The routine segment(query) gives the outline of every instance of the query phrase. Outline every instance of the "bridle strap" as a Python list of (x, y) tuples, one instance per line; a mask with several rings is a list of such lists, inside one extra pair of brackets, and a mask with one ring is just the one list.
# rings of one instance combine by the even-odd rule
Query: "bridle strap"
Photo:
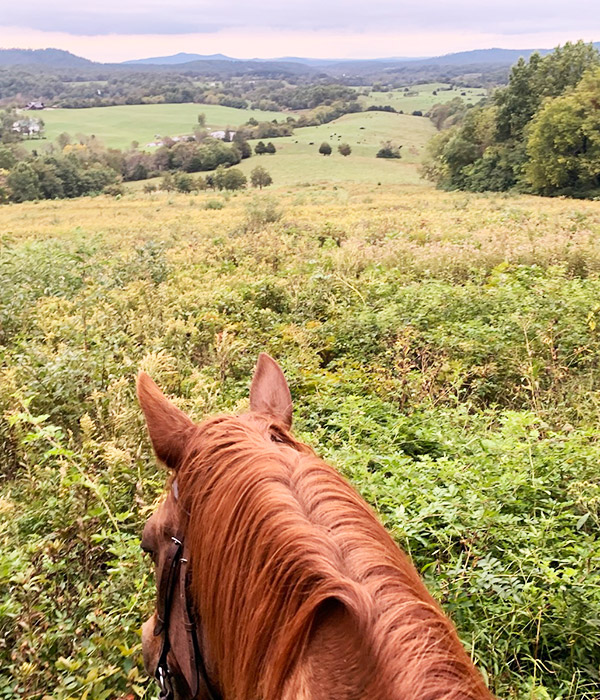
[(157, 620), (154, 630), (154, 636), (162, 635), (162, 641), (161, 650), (155, 673), (155, 677), (160, 687), (159, 700), (172, 700), (174, 694), (167, 662), (167, 657), (170, 647), (168, 631), (169, 627), (169, 619), (173, 594), (177, 577), (177, 571), (183, 546), (180, 538), (172, 537), (163, 567), (158, 588), (157, 609)]
[(177, 570), (183, 545), (181, 540), (176, 537), (172, 537), (162, 570), (161, 577), (158, 588), (157, 611), (157, 621), (154, 630), (154, 636), (159, 635), (168, 628), (169, 615), (171, 606), (172, 598), (177, 578)]
[[(198, 696), (202, 684), (209, 700), (223, 700), (209, 679), (204, 660), (200, 650), (194, 612), (189, 602), (188, 585), (187, 558), (183, 558), (183, 537), (171, 537), (159, 583), (156, 610), (157, 619), (154, 630), (154, 636), (162, 635), (161, 649), (155, 672), (155, 677), (160, 688), (159, 700), (175, 700), (171, 673), (168, 666), (167, 657), (171, 647), (169, 636), (169, 623), (174, 591), (179, 577), (186, 620), (184, 626), (189, 645), (190, 657), (196, 672), (195, 688), (191, 688), (194, 698)], [(172, 492), (176, 503), (179, 495), (176, 479), (173, 483)]]

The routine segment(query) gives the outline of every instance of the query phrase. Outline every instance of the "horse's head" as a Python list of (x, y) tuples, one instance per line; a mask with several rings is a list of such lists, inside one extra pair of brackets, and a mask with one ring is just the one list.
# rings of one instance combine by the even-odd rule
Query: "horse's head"
[[(146, 523), (143, 533), (141, 547), (152, 556), (155, 567), (155, 577), (157, 588), (157, 603), (154, 615), (143, 625), (142, 642), (145, 667), (148, 673), (155, 676), (161, 688), (161, 698), (177, 698), (181, 700), (218, 698), (217, 684), (211, 673), (211, 655), (187, 593), (189, 581), (188, 560), (192, 555), (187, 549), (185, 539), (188, 514), (179, 499), (177, 476), (180, 469), (190, 457), (198, 440), (202, 439), (200, 427), (165, 397), (149, 376), (140, 371), (137, 384), (138, 397), (146, 418), (148, 430), (156, 456), (168, 467), (172, 475), (171, 488), (166, 499)], [(291, 395), (282, 371), (274, 360), (265, 354), (260, 354), (250, 389), (250, 412), (243, 417), (244, 421), (267, 425), (266, 416), (287, 428), (291, 427), (292, 417)]]

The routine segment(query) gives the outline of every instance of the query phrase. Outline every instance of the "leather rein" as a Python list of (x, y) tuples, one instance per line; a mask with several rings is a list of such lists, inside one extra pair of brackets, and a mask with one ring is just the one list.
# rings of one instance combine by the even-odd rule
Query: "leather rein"
[[(208, 676), (205, 663), (200, 650), (194, 611), (190, 605), (188, 596), (189, 580), (188, 559), (184, 554), (184, 538), (172, 536), (169, 544), (158, 586), (156, 611), (157, 621), (153, 632), (154, 636), (162, 635), (161, 649), (155, 672), (155, 678), (159, 686), (159, 700), (174, 700), (173, 674), (167, 662), (167, 657), (171, 647), (169, 635), (169, 627), (173, 597), (178, 580), (179, 580), (184, 601), (185, 632), (187, 639), (192, 668), (196, 671), (190, 690), (193, 698), (206, 698), (210, 700), (222, 700), (221, 696), (214, 687)], [(176, 503), (178, 500), (178, 487), (175, 479), (172, 488), (172, 493)]]

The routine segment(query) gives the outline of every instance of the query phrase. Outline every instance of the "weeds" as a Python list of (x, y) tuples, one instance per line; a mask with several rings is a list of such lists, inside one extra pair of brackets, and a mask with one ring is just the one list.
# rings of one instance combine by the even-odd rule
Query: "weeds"
[(160, 496), (166, 476), (154, 461), (135, 398), (134, 377), (142, 366), (192, 415), (244, 408), (249, 377), (258, 352), (264, 349), (281, 359), (295, 398), (296, 431), (351, 479), (418, 566), (432, 591), (454, 618), (463, 641), (496, 693), (503, 698), (591, 700), (600, 694), (599, 578), (600, 464), (600, 338), (597, 321), (600, 292), (600, 214), (596, 204), (522, 198), (372, 189), (348, 188), (348, 202), (338, 202), (337, 193), (307, 188), (272, 200), (241, 194), (220, 210), (201, 194), (196, 207), (174, 194), (106, 201), (101, 222), (89, 200), (10, 206), (1, 211), (4, 231), (0, 256), (0, 697), (104, 700), (130, 693), (139, 698), (151, 692), (141, 666), (139, 626), (152, 605), (154, 583), (138, 548), (142, 526)]

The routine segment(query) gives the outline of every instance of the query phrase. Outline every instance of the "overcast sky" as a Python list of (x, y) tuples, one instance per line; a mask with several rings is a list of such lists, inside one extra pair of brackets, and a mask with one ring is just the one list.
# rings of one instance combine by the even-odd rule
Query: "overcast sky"
[(327, 0), (304, 0), (288, 3), (283, 0), (172, 0), (105, 0), (91, 4), (73, 0), (29, 0), (25, 2), (2, 0), (0, 19), (0, 47), (41, 48), (50, 46), (67, 49), (94, 60), (117, 61), (139, 57), (163, 55), (182, 51), (205, 54), (219, 52), (238, 57), (269, 57), (291, 55), (322, 57), (362, 57), (439, 55), (448, 52), (496, 46), (508, 48), (548, 48), (569, 40), (600, 41), (600, 17), (599, 0), (402, 0)]

